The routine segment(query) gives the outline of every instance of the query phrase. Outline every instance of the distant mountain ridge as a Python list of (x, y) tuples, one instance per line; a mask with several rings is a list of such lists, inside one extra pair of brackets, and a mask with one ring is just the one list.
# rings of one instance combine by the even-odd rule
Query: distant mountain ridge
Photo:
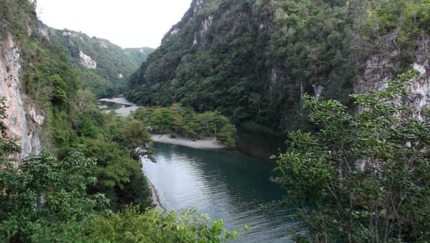
[(124, 92), (129, 76), (138, 69), (142, 62), (144, 62), (153, 49), (148, 47), (138, 48), (123, 48), (114, 44), (107, 40), (89, 36), (83, 33), (65, 29), (61, 30), (51, 28), (39, 21), (39, 32), (54, 45), (58, 45), (63, 47), (72, 59), (73, 66), (78, 70), (78, 75), (82, 82), (84, 88), (88, 88), (98, 97), (108, 97), (115, 96)]

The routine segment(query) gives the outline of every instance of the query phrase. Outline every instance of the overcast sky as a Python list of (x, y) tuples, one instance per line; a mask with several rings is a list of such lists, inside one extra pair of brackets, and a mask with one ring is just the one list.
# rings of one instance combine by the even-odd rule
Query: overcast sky
[(37, 0), (37, 13), (42, 22), (51, 27), (58, 29), (67, 29), (84, 33), (92, 37), (96, 37), (105, 39), (124, 48), (133, 47), (150, 47), (155, 48), (159, 46), (162, 38), (167, 31), (175, 24), (180, 21), (183, 16), (190, 6), (192, 0)]

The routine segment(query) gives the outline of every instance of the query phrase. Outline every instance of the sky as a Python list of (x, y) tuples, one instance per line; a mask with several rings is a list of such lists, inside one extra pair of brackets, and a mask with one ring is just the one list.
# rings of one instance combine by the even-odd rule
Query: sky
[(155, 48), (159, 46), (162, 38), (170, 29), (175, 24), (180, 21), (182, 17), (189, 8), (192, 0), (37, 0), (37, 13), (40, 20), (50, 27), (57, 29), (66, 29), (84, 33), (90, 36), (109, 40), (111, 42), (124, 48), (150, 47)]

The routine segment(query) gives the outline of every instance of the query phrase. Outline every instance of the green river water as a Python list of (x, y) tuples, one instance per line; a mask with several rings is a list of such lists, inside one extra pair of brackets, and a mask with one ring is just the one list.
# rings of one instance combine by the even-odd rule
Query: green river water
[(166, 144), (152, 143), (152, 147), (155, 151), (156, 164), (149, 161), (143, 161), (143, 171), (156, 188), (162, 206), (168, 210), (180, 210), (186, 208), (196, 208), (197, 212), (209, 215), (213, 219), (223, 219), (228, 229), (242, 228), (246, 224), (250, 227), (250, 231), (241, 235), (237, 242), (290, 242), (289, 233), (297, 226), (291, 220), (292, 210), (275, 208), (265, 211), (262, 206), (274, 201), (281, 199), (285, 192), (275, 184), (269, 181), (273, 167), (261, 161), (237, 152), (217, 150), (202, 150)]
[[(285, 195), (285, 191), (269, 180), (273, 173), (273, 162), (268, 162), (269, 155), (277, 153), (280, 141), (260, 134), (247, 133), (238, 128), (239, 134), (238, 146), (241, 151), (252, 155), (252, 157), (236, 151), (194, 149), (186, 147), (167, 144), (151, 143), (150, 145), (155, 151), (156, 164), (143, 159), (143, 172), (155, 187), (161, 204), (165, 209), (179, 211), (186, 208), (194, 208), (200, 213), (209, 215), (213, 220), (223, 219), (226, 228), (231, 229), (237, 228), (242, 229), (245, 224), (251, 228), (247, 233), (241, 233), (237, 242), (244, 243), (268, 243), (291, 242), (289, 235), (299, 226), (292, 219), (295, 210), (275, 208), (268, 210), (263, 209), (263, 206), (280, 199)], [(100, 108), (106, 110), (114, 110), (123, 115), (127, 115), (135, 109), (134, 105), (121, 97), (98, 103)]]

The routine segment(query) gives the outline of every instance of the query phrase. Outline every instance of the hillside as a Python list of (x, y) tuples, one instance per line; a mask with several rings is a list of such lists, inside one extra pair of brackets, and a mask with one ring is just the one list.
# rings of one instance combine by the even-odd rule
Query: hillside
[[(216, 110), (230, 117), (235, 123), (251, 122), (282, 132), (306, 127), (301, 106), (301, 97), (306, 93), (339, 100), (350, 106), (348, 94), (369, 89), (378, 89), (385, 86), (385, 81), (413, 67), (421, 72), (419, 82), (428, 84), (430, 25), (430, 5), (428, 0), (407, 1), (403, 0), (323, 0), (319, 1), (305, 0), (194, 0), (181, 21), (171, 28), (164, 38), (161, 46), (152, 53), (141, 67), (131, 78), (129, 84), (132, 89), (126, 97), (140, 104), (167, 106), (178, 102), (185, 106), (190, 106), (199, 111)], [(415, 93), (428, 100), (428, 93), (418, 88)]]
[[(0, 0), (0, 242), (20, 243), (73, 242), (122, 242), (126, 241), (151, 242), (176, 242), (179, 234), (183, 242), (197, 241), (204, 242), (225, 242), (230, 238), (237, 238), (237, 232), (223, 231), (223, 221), (212, 221), (205, 217), (187, 211), (181, 214), (173, 212), (162, 213), (152, 209), (151, 190), (143, 173), (140, 158), (152, 156), (146, 146), (150, 139), (146, 126), (142, 122), (132, 118), (103, 113), (95, 106), (95, 96), (87, 89), (82, 89), (81, 74), (83, 70), (76, 57), (67, 52), (72, 50), (99, 55), (93, 58), (102, 66), (111, 58), (122, 57), (126, 54), (109, 54), (111, 44), (100, 40), (87, 40), (85, 35), (54, 30), (41, 31), (35, 9), (36, 0)], [(125, 60), (139, 59), (139, 54), (131, 50), (126, 50), (130, 59), (119, 59), (125, 64), (105, 75), (126, 75), (124, 67), (129, 67)], [(70, 50), (58, 45), (57, 35), (47, 35), (52, 31), (64, 37), (63, 41), (69, 38)], [(97, 69), (88, 73), (96, 77), (101, 72), (109, 69)], [(86, 45), (78, 44), (80, 38)], [(159, 225), (169, 226), (160, 229)]]
[(71, 57), (73, 67), (78, 71), (78, 77), (82, 80), (83, 88), (89, 88), (98, 98), (114, 96), (123, 93), (128, 79), (131, 74), (137, 70), (142, 62), (146, 61), (147, 56), (154, 50), (146, 47), (140, 48), (122, 48), (106, 40), (95, 37), (90, 37), (86, 34), (65, 29), (61, 30), (50, 28), (39, 21), (39, 32), (53, 44), (63, 47)]
[[(141, 63), (143, 50), (122, 50), (106, 41), (70, 31), (50, 29), (39, 22), (35, 10), (36, 0), (0, 0), (0, 242), (30, 243), (49, 242), (224, 242), (237, 238), (239, 230), (225, 231), (223, 219), (213, 221), (193, 210), (159, 212), (152, 209), (151, 189), (143, 173), (141, 158), (153, 159), (147, 127), (159, 132), (174, 131), (197, 139), (202, 133), (229, 142), (235, 129), (223, 115), (229, 115), (237, 124), (258, 125), (280, 132), (307, 127), (303, 121), (306, 116), (320, 129), (314, 133), (300, 130), (289, 133), (286, 153), (280, 152), (273, 180), (287, 191), (280, 204), (284, 207), (292, 205), (300, 218), (291, 218), (288, 210), (281, 213), (282, 218), (301, 228), (284, 228), (283, 232), (299, 242), (426, 242), (430, 237), (430, 162), (430, 121), (428, 109), (430, 100), (430, 1), (424, 0), (195, 0), (181, 21), (167, 33), (161, 46), (130, 76), (128, 97), (140, 103), (171, 107), (141, 108), (128, 117), (102, 112), (95, 104), (96, 96), (86, 86), (101, 96), (115, 94), (126, 88), (125, 79), (132, 72), (131, 63)], [(247, 203), (257, 194), (247, 193), (249, 197), (239, 204), (257, 217), (266, 212), (260, 206), (255, 210)], [(239, 173), (260, 184), (260, 179), (243, 170), (230, 169), (235, 183)], [(251, 222), (251, 230), (260, 228), (273, 235), (272, 225)], [(239, 186), (211, 180), (227, 189)], [(232, 199), (231, 194), (219, 204), (228, 211), (223, 202)], [(207, 191), (189, 187), (200, 195)], [(254, 189), (274, 193), (258, 185)], [(198, 111), (213, 110), (198, 115), (191, 107)], [(164, 177), (174, 187), (171, 176)], [(234, 159), (235, 153), (224, 153)], [(362, 93), (351, 97), (348, 93)], [(336, 98), (342, 102), (325, 99)], [(309, 109), (302, 110), (302, 103)]]

